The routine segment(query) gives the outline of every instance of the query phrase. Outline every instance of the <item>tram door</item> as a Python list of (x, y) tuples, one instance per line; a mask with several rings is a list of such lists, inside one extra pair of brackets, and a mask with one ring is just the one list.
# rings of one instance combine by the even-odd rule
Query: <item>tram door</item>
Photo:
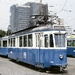
[(43, 33), (37, 33), (36, 36), (36, 46), (38, 49), (38, 53), (37, 51), (38, 55), (37, 54), (38, 58), (39, 63), (41, 60), (41, 50), (44, 45), (44, 40), (43, 36), (44, 38)]

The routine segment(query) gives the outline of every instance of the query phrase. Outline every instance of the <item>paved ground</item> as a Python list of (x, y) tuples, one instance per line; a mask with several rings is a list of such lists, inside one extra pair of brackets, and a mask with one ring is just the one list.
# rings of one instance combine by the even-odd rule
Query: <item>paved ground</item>
[(48, 71), (39, 72), (37, 68), (31, 67), (28, 65), (20, 62), (20, 63), (15, 62), (17, 61), (11, 60), (10, 59), (0, 56), (0, 75), (75, 75), (75, 58), (71, 57), (66, 58), (68, 59), (68, 63), (67, 72), (62, 73), (56, 72), (46, 72)]

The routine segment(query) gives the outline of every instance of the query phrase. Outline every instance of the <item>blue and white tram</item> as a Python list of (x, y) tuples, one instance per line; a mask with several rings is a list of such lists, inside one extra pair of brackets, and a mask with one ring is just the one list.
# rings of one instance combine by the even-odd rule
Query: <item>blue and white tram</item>
[(7, 56), (8, 54), (8, 46), (7, 48), (8, 44), (7, 46), (8, 42), (7, 43), (8, 39), (8, 36), (6, 36), (1, 38), (0, 39), (0, 55)]
[(75, 56), (75, 35), (70, 35), (72, 36), (67, 36), (67, 55), (70, 56)]
[(67, 59), (66, 54), (67, 50), (66, 43), (67, 43), (65, 37), (65, 35), (66, 31), (60, 26), (54, 26), (52, 30), (52, 28), (49, 27), (51, 26), (45, 26), (43, 27), (39, 27), (32, 29), (23, 31), (12, 35), (8, 37), (8, 43), (10, 46), (8, 52), (8, 57), (12, 59), (16, 59), (15, 60), (24, 62), (35, 66), (40, 68), (44, 68), (57, 67), (64, 67), (64, 69), (67, 65)]

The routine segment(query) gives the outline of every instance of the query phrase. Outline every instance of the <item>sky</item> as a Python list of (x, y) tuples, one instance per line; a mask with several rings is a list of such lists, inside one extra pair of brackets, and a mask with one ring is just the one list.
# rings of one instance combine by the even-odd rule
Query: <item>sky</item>
[[(64, 19), (64, 25), (67, 26), (71, 26), (72, 27), (72, 31), (75, 30), (75, 0), (41, 0), (43, 1), (41, 2), (46, 4), (47, 3), (49, 7), (48, 9), (50, 13), (57, 13), (57, 14), (60, 18)], [(10, 26), (10, 6), (14, 5), (12, 4), (17, 4), (21, 5), (27, 2), (40, 2), (40, 0), (0, 0), (0, 29), (7, 31), (8, 27), (9, 24)]]

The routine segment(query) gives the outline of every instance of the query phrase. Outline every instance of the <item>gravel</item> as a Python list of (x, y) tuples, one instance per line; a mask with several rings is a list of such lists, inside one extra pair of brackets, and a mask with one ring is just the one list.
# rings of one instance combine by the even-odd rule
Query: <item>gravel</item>
[(6, 57), (4, 57), (0, 56), (0, 75), (75, 75), (75, 58), (71, 57), (69, 57), (67, 58), (68, 62), (67, 71), (63, 72), (64, 73), (58, 72), (53, 72), (45, 70), (46, 71), (41, 71), (41, 72), (36, 68), (34, 67), (21, 62), (17, 62), (14, 60), (9, 59)]

